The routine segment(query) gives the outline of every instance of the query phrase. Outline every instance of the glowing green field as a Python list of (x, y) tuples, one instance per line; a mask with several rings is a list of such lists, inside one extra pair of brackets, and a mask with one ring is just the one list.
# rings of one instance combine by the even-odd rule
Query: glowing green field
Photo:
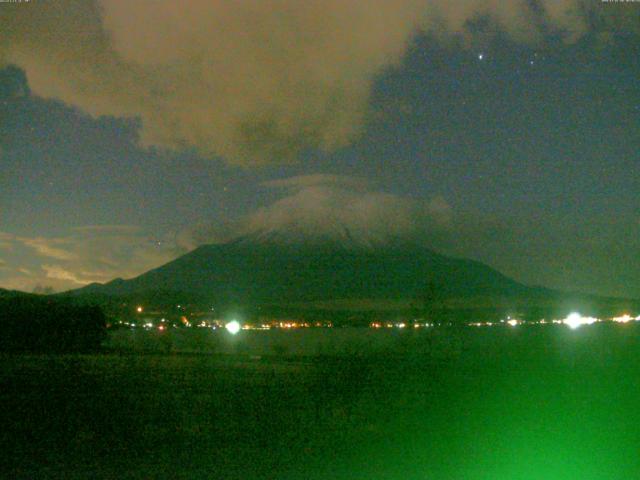
[[(377, 344), (375, 339), (328, 356), (291, 356), (283, 353), (257, 358), (249, 350), (238, 355), (128, 354), (113, 353), (95, 356), (3, 356), (0, 383), (2, 468), (8, 478), (198, 478), (516, 480), (627, 479), (640, 478), (640, 325), (601, 325), (572, 329), (562, 326), (445, 329), (428, 332), (404, 332)], [(332, 333), (338, 342), (341, 332)]]

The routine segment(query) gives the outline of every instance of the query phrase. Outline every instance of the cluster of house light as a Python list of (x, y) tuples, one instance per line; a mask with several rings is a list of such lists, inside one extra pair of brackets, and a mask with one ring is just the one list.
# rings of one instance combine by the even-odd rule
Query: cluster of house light
[(435, 325), (432, 323), (427, 323), (429, 322), (421, 323), (417, 322), (412, 324), (408, 324), (404, 322), (373, 322), (369, 324), (370, 328), (378, 329), (385, 328), (396, 328), (403, 329), (411, 326), (414, 328), (423, 328), (432, 327)]
[[(280, 321), (271, 321), (267, 323), (241, 323), (234, 319), (227, 321), (220, 319), (206, 319), (193, 323), (184, 315), (177, 321), (168, 322), (165, 318), (161, 319), (159, 324), (156, 324), (148, 318), (144, 320), (134, 321), (129, 321), (121, 320), (117, 322), (118, 325), (125, 326), (132, 328), (141, 327), (147, 330), (156, 328), (161, 331), (165, 330), (169, 327), (177, 328), (182, 327), (190, 327), (209, 328), (213, 330), (224, 329), (235, 336), (240, 330), (264, 330), (277, 329), (320, 328), (333, 328), (333, 322), (323, 321), (309, 322), (292, 320)], [(134, 311), (138, 314), (143, 313), (144, 309), (142, 306), (137, 306)], [(176, 305), (178, 309), (185, 309), (180, 305)]]
[[(634, 317), (628, 314), (605, 319), (586, 316), (573, 312), (563, 319), (542, 319), (535, 321), (524, 321), (516, 318), (508, 317), (495, 322), (472, 322), (465, 325), (477, 327), (486, 327), (506, 325), (513, 327), (523, 324), (531, 325), (562, 324), (574, 329), (584, 325), (590, 325), (595, 323), (608, 321), (618, 323), (626, 323), (634, 321), (640, 321), (640, 315)], [(295, 329), (300, 328), (320, 327), (329, 328), (333, 326), (331, 322), (313, 322), (285, 321), (257, 324), (242, 324), (235, 319), (225, 323), (216, 319), (216, 321), (202, 321), (195, 326), (215, 329), (224, 327), (228, 332), (234, 335), (241, 330)], [(368, 324), (371, 329), (389, 329), (393, 328), (402, 329), (409, 327), (418, 328), (425, 328), (434, 327), (435, 323), (423, 322), (408, 323), (404, 322), (383, 322), (375, 321)], [(165, 330), (168, 325), (163, 318), (157, 328), (161, 331)], [(151, 329), (155, 327), (152, 322), (147, 321), (140, 326), (146, 329)], [(191, 323), (183, 316), (179, 319), (183, 326), (191, 327)], [(133, 322), (127, 322), (119, 321), (120, 324), (136, 328), (137, 324)], [(142, 313), (143, 307), (136, 307), (137, 313)]]
[[(513, 327), (523, 324), (530, 325), (537, 325), (554, 324), (565, 325), (573, 329), (575, 329), (583, 325), (588, 325), (599, 322), (604, 322), (608, 321), (618, 323), (627, 323), (633, 321), (640, 321), (640, 316), (634, 317), (627, 314), (607, 319), (601, 319), (593, 317), (583, 316), (576, 312), (569, 314), (565, 319), (542, 319), (535, 321), (526, 321), (510, 317), (493, 322), (489, 321), (479, 322), (471, 322), (466, 324), (467, 326), (482, 327), (486, 327), (506, 325)], [(394, 328), (403, 329), (411, 326), (415, 328), (423, 328), (436, 326), (434, 323), (418, 323), (408, 324), (404, 322), (370, 322), (369, 327), (375, 329)]]
[(508, 317), (506, 320), (500, 320), (500, 322), (476, 322), (468, 324), (471, 326), (489, 326), (505, 324), (505, 323), (513, 327), (523, 324), (563, 324), (573, 329), (577, 328), (584, 325), (590, 325), (595, 323), (608, 321), (618, 323), (627, 323), (633, 321), (640, 321), (640, 316), (633, 317), (628, 314), (623, 315), (606, 319), (600, 319), (595, 317), (583, 316), (577, 312), (573, 312), (563, 319), (557, 319), (549, 320), (543, 319), (536, 321), (524, 321)]

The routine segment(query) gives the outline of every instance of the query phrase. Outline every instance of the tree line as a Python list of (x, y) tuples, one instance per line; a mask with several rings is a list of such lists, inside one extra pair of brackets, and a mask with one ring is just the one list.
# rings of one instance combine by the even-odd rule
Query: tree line
[(98, 306), (76, 305), (67, 300), (62, 300), (47, 296), (30, 295), (0, 296), (0, 351), (11, 352), (47, 352), (54, 353), (77, 352), (89, 352), (98, 350), (106, 335), (106, 317)]

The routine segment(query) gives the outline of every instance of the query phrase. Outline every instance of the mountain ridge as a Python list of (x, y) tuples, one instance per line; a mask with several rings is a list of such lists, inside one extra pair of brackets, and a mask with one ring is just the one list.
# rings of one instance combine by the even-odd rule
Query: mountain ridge
[(189, 304), (208, 311), (214, 305), (217, 312), (251, 311), (253, 316), (268, 315), (284, 318), (291, 317), (335, 319), (351, 322), (353, 318), (404, 318), (425, 316), (444, 321), (456, 321), (473, 318), (493, 321), (511, 314), (530, 319), (563, 318), (573, 310), (603, 317), (617, 315), (640, 308), (640, 301), (563, 292), (542, 287), (525, 285), (478, 261), (442, 255), (423, 245), (419, 239), (387, 237), (384, 242), (354, 240), (344, 231), (340, 236), (292, 235), (275, 232), (256, 232), (222, 243), (203, 245), (163, 265), (130, 279), (117, 278), (104, 284), (92, 284), (59, 295), (76, 297), (78, 302), (100, 304), (117, 311), (141, 304), (167, 311), (175, 309), (177, 304)]
[(238, 237), (226, 243), (202, 245), (180, 257), (131, 279), (115, 279), (105, 284), (92, 284), (75, 291), (108, 294), (124, 294), (156, 289), (175, 291), (180, 290), (208, 294), (217, 299), (243, 298), (263, 302), (277, 298), (285, 300), (319, 300), (353, 298), (414, 298), (421, 295), (421, 289), (435, 288), (449, 296), (487, 294), (509, 295), (528, 292), (539, 291), (540, 287), (528, 287), (477, 261), (449, 257), (422, 246), (417, 241), (391, 238), (384, 242), (356, 241), (346, 229), (342, 238), (284, 237), (276, 232), (264, 232)]

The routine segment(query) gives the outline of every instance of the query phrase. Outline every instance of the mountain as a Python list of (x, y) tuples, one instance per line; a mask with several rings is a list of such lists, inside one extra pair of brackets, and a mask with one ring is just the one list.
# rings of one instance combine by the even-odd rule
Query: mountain
[(105, 284), (91, 284), (73, 293), (80, 294), (126, 296), (147, 294), (152, 291), (187, 293), (219, 303), (281, 304), (285, 303), (378, 300), (395, 301), (426, 301), (435, 296), (441, 299), (491, 297), (540, 296), (546, 290), (525, 286), (476, 261), (447, 257), (422, 246), (417, 242), (398, 239), (363, 239), (350, 234), (349, 229), (340, 229), (329, 235), (312, 235), (284, 233), (280, 231), (260, 232), (238, 238), (228, 243), (204, 245), (160, 267), (128, 280), (117, 279)]
[(14, 290), (9, 290), (0, 288), (0, 300), (17, 298), (22, 297), (27, 298), (25, 297), (32, 298), (37, 297), (37, 295), (30, 293)]
[(374, 318), (382, 311), (387, 319), (396, 314), (411, 315), (430, 315), (454, 320), (462, 318), (495, 319), (513, 314), (526, 318), (563, 318), (572, 310), (596, 316), (606, 317), (640, 309), (639, 301), (569, 293), (524, 285), (477, 261), (446, 256), (427, 248), (418, 240), (359, 232), (334, 224), (329, 228), (319, 229), (299, 228), (296, 224), (285, 229), (261, 230), (226, 243), (204, 245), (164, 265), (131, 279), (116, 279), (105, 284), (95, 283), (63, 294), (83, 303), (97, 303), (111, 311), (120, 311), (128, 305), (142, 304), (164, 311), (182, 303), (209, 307), (215, 305), (218, 312), (240, 307), (256, 314), (293, 315), (330, 315), (333, 320), (339, 312), (347, 319), (355, 312)]

